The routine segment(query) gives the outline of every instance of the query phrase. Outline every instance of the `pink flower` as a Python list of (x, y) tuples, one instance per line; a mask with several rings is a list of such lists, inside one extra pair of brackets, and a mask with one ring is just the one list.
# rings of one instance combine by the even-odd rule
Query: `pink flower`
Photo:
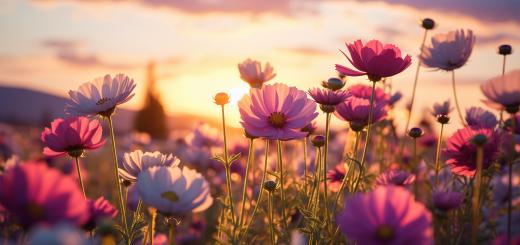
[(498, 124), (498, 120), (494, 114), (488, 111), (478, 107), (472, 107), (466, 110), (466, 112), (465, 120), (466, 120), (468, 126), (473, 127), (479, 128), (480, 127), (492, 129)]
[(28, 162), (23, 164), (18, 165), (7, 171), (0, 178), (0, 204), (6, 208), (25, 229), (39, 223), (48, 224), (56, 224), (62, 222), (67, 222), (72, 224), (81, 225), (87, 221), (89, 212), (87, 203), (83, 196), (82, 192), (76, 182), (71, 178), (54, 169), (47, 167), (44, 163), (32, 162)]
[(45, 128), (41, 135), (41, 140), (46, 146), (43, 151), (43, 154), (50, 157), (59, 157), (68, 154), (74, 157), (81, 156), (85, 150), (93, 150), (102, 146), (106, 142), (102, 137), (102, 128), (98, 120), (90, 120), (85, 117), (73, 117), (68, 119), (64, 119), (58, 118), (53, 121), (50, 128)]
[(379, 175), (376, 179), (376, 184), (379, 185), (393, 185), (404, 186), (412, 184), (415, 181), (416, 177), (415, 175), (405, 171), (395, 170), (391, 170), (383, 173)]
[(289, 87), (286, 85), (277, 83), (273, 85), (266, 85), (259, 89), (251, 89), (251, 93), (238, 102), (241, 118), (241, 124), (248, 133), (256, 137), (264, 137), (270, 139), (288, 140), (298, 138), (302, 138), (306, 136), (307, 132), (301, 132), (300, 129), (307, 125), (318, 116), (316, 109), (316, 103), (308, 98), (305, 92), (297, 89), (296, 87)]
[[(369, 114), (370, 110), (370, 100), (353, 96), (348, 98), (345, 102), (336, 106), (334, 115), (341, 120), (349, 122), (351, 126), (355, 130), (359, 129), (357, 127), (363, 128), (368, 125)], [(378, 122), (384, 118), (387, 114), (386, 103), (381, 103), (377, 101), (374, 101), (372, 123)]]
[(349, 95), (347, 91), (343, 90), (338, 90), (334, 91), (329, 89), (315, 88), (308, 90), (308, 93), (313, 99), (317, 104), (323, 105), (334, 106), (339, 104), (347, 99)]
[(476, 128), (466, 127), (456, 131), (447, 141), (447, 147), (443, 152), (448, 159), (445, 163), (451, 167), (452, 173), (459, 175), (471, 177), (474, 175), (476, 168), (476, 158), (477, 148), (472, 142), (473, 136), (480, 134), (487, 136), (487, 142), (484, 146), (483, 169), (487, 169), (496, 157), (499, 150), (498, 148), (499, 144), (500, 135), (492, 129), (484, 128)]
[(103, 197), (99, 197), (98, 199), (94, 200), (89, 199), (87, 202), (88, 202), (89, 210), (89, 219), (85, 226), (87, 230), (91, 230), (95, 228), (96, 224), (102, 220), (105, 219), (113, 218), (117, 216), (118, 210)]
[(300, 131), (308, 133), (307, 134), (307, 136), (309, 136), (314, 133), (317, 129), (317, 126), (315, 121), (314, 121), (312, 122), (311, 122), (302, 128), (301, 127)]
[[(348, 91), (350, 94), (352, 96), (365, 99), (370, 100), (372, 92), (372, 87), (370, 86), (365, 85), (361, 84), (356, 84), (349, 87), (348, 86)], [(379, 103), (388, 103), (390, 98), (389, 94), (385, 93), (383, 89), (378, 87), (376, 87), (375, 91), (374, 100)]]
[(396, 186), (379, 186), (374, 191), (367, 193), (359, 193), (345, 199), (345, 207), (341, 213), (337, 216), (337, 222), (341, 231), (345, 234), (347, 238), (359, 244), (385, 244), (389, 245), (406, 244), (433, 244), (433, 238), (432, 219), (431, 214), (422, 203), (416, 201), (412, 194), (404, 188)]
[(347, 76), (360, 76), (367, 75), (371, 81), (379, 81), (381, 78), (394, 76), (407, 68), (411, 63), (411, 58), (408, 54), (402, 59), (400, 49), (394, 45), (390, 44), (383, 45), (379, 40), (371, 40), (365, 46), (360, 39), (351, 44), (346, 44), (351, 57), (346, 55), (343, 51), (341, 51), (349, 61), (357, 70), (354, 70), (338, 64), (336, 64), (336, 70), (340, 73)]
[(431, 46), (424, 46), (420, 59), (424, 66), (449, 71), (462, 67), (466, 63), (470, 56), (475, 42), (475, 37), (470, 29), (465, 32), (462, 28), (461, 30), (452, 31), (446, 34), (438, 34), (432, 37), (431, 42)]
[(264, 68), (262, 71), (262, 66), (259, 61), (248, 59), (238, 64), (238, 67), (240, 74), (241, 79), (248, 83), (252, 88), (261, 88), (264, 83), (274, 78), (276, 75), (272, 66), (268, 63), (266, 63)]
[(508, 73), (503, 76), (498, 76), (493, 78), (489, 80), (485, 83), (481, 85), (481, 90), (488, 99), (483, 101), (489, 106), (495, 109), (507, 109), (507, 107), (516, 107), (520, 106), (520, 69), (518, 69)]
[(342, 182), (346, 173), (345, 164), (346, 163), (342, 162), (341, 163), (337, 165), (332, 169), (328, 170), (327, 175), (327, 183), (330, 190), (337, 192), (341, 187)]

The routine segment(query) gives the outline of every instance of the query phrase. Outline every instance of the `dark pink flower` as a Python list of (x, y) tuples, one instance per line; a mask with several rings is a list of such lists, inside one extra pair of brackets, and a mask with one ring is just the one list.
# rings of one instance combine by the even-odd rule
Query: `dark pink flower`
[[(351, 96), (357, 97), (365, 99), (370, 100), (372, 92), (372, 87), (370, 86), (365, 85), (361, 84), (357, 84), (351, 86), (347, 89)], [(385, 93), (383, 89), (378, 87), (376, 87), (374, 96), (374, 100), (378, 102), (379, 103), (388, 103), (390, 98), (389, 94)]]
[(78, 225), (82, 225), (87, 221), (89, 212), (87, 203), (77, 183), (71, 178), (62, 174), (60, 171), (47, 167), (46, 163), (28, 162), (16, 166), (6, 171), (4, 175), (0, 176), (0, 204), (13, 215), (19, 224), (27, 228), (39, 223), (50, 224), (56, 224), (61, 222), (65, 222)]
[(483, 101), (489, 106), (495, 109), (503, 109), (509, 107), (516, 107), (520, 106), (520, 69), (519, 69), (509, 72), (503, 76), (498, 76), (493, 78), (489, 80), (485, 83), (481, 85), (481, 90), (488, 99)]
[(379, 185), (393, 185), (404, 186), (412, 184), (415, 181), (416, 177), (415, 175), (405, 171), (397, 170), (391, 170), (380, 174), (376, 179), (376, 184)]
[(346, 174), (345, 163), (343, 162), (334, 167), (333, 169), (328, 170), (327, 175), (327, 183), (330, 190), (334, 191), (338, 191), (340, 188), (342, 182)]
[(349, 61), (357, 70), (354, 70), (338, 64), (336, 64), (336, 70), (340, 73), (347, 76), (360, 76), (367, 75), (371, 81), (379, 81), (381, 78), (394, 76), (407, 68), (411, 63), (411, 57), (408, 55), (402, 58), (400, 49), (394, 45), (390, 44), (383, 45), (379, 40), (371, 40), (365, 46), (360, 39), (351, 44), (346, 44), (350, 55), (350, 57), (341, 51)]
[(87, 230), (91, 230), (95, 227), (97, 223), (104, 219), (113, 218), (117, 216), (118, 210), (103, 197), (99, 197), (98, 199), (94, 200), (90, 199), (88, 200), (89, 214), (89, 219), (85, 226)]
[(500, 135), (492, 129), (484, 128), (476, 128), (466, 127), (456, 131), (447, 141), (447, 147), (443, 152), (447, 159), (446, 164), (450, 166), (452, 173), (465, 176), (471, 177), (474, 175), (476, 168), (476, 158), (477, 148), (472, 142), (473, 136), (481, 134), (487, 136), (487, 142), (484, 146), (483, 169), (487, 169), (496, 157), (499, 150), (499, 145)]
[(345, 199), (345, 207), (341, 213), (337, 216), (337, 222), (341, 231), (345, 234), (347, 238), (359, 244), (390, 244), (394, 245), (401, 244), (433, 244), (433, 238), (432, 219), (431, 214), (422, 203), (416, 202), (414, 196), (404, 188), (396, 186), (380, 186), (371, 192), (367, 193), (359, 193)]
[(241, 117), (241, 124), (248, 133), (256, 137), (264, 137), (270, 139), (277, 139), (286, 140), (305, 137), (308, 134), (299, 130), (307, 125), (318, 116), (316, 109), (316, 103), (308, 98), (305, 92), (297, 89), (296, 87), (290, 87), (284, 84), (277, 83), (272, 85), (265, 85), (260, 89), (252, 88), (250, 94), (243, 97), (238, 103)]
[(106, 142), (102, 137), (102, 128), (98, 120), (90, 120), (85, 117), (71, 117), (73, 118), (64, 119), (58, 118), (53, 121), (50, 128), (45, 128), (41, 135), (41, 139), (45, 146), (43, 151), (44, 155), (51, 157), (56, 157), (68, 154), (72, 156), (80, 156), (84, 150), (92, 150), (100, 147)]
[[(340, 119), (349, 122), (351, 125), (351, 127), (364, 127), (368, 125), (369, 114), (370, 110), (370, 100), (353, 96), (348, 98), (345, 102), (336, 106), (334, 115)], [(378, 122), (383, 119), (387, 114), (386, 103), (380, 103), (374, 100), (372, 123)]]
[(463, 194), (458, 192), (450, 191), (435, 191), (432, 196), (433, 202), (434, 207), (442, 211), (447, 211), (459, 208), (462, 203), (463, 199)]
[(347, 91), (345, 90), (338, 90), (334, 91), (329, 89), (317, 88), (313, 88), (308, 91), (308, 94), (312, 97), (315, 102), (321, 105), (326, 105), (333, 106), (337, 105), (341, 103), (347, 99), (349, 95)]

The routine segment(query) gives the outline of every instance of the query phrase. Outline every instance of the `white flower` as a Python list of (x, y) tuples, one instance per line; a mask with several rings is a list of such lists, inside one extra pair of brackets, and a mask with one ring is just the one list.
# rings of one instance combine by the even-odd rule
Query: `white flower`
[(87, 82), (82, 84), (77, 91), (69, 91), (69, 95), (71, 99), (67, 105), (65, 111), (69, 114), (80, 116), (97, 115), (110, 116), (117, 105), (123, 104), (131, 99), (134, 95), (133, 91), (136, 85), (132, 79), (122, 74), (118, 74), (113, 78), (109, 75), (97, 78), (92, 82)]
[(158, 166), (177, 167), (181, 161), (176, 157), (171, 154), (167, 155), (161, 153), (157, 151), (153, 152), (144, 152), (140, 150), (137, 150), (130, 153), (125, 153), (120, 165), (119, 170), (120, 177), (129, 181), (135, 182), (139, 173), (153, 166)]
[(184, 214), (194, 212), (200, 212), (205, 210), (211, 206), (213, 202), (213, 198), (211, 197), (209, 185), (205, 178), (199, 173), (186, 167), (181, 168), (175, 167), (154, 166), (140, 173), (137, 180), (137, 190), (142, 200), (146, 205), (154, 207), (161, 213), (166, 214)]
[(265, 64), (264, 70), (262, 70), (261, 62), (254, 60), (248, 59), (243, 62), (238, 64), (238, 68), (240, 73), (241, 79), (250, 84), (250, 86), (256, 88), (261, 88), (262, 84), (274, 78), (276, 75), (272, 66), (268, 63)]
[(431, 46), (424, 46), (420, 59), (423, 65), (427, 67), (440, 69), (450, 71), (461, 67), (466, 63), (470, 56), (475, 42), (475, 37), (471, 29), (466, 31), (460, 30), (452, 31), (446, 34), (438, 34), (432, 37), (431, 42)]

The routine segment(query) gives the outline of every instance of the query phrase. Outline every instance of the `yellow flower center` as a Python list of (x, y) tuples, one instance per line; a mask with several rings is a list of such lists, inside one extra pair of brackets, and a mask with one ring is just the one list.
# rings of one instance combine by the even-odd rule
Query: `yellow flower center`
[(285, 115), (283, 113), (279, 112), (272, 112), (268, 119), (269, 123), (269, 124), (275, 128), (282, 128), (286, 123), (287, 119)]
[(379, 240), (384, 241), (390, 241), (394, 238), (395, 234), (393, 228), (388, 225), (382, 224), (384, 225), (380, 225), (376, 230), (376, 236)]

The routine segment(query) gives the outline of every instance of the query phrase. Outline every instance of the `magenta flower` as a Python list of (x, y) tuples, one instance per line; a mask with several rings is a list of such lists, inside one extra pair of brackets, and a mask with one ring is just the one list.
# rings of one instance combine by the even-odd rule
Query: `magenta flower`
[(459, 208), (462, 203), (463, 199), (463, 194), (458, 192), (450, 191), (435, 191), (432, 196), (433, 202), (433, 206), (438, 209), (445, 212), (451, 210)]
[(341, 161), (341, 163), (337, 165), (332, 169), (328, 170), (327, 175), (327, 183), (330, 190), (337, 192), (341, 188), (341, 184), (345, 175), (346, 175), (345, 163)]
[(341, 103), (350, 96), (346, 90), (338, 90), (334, 91), (329, 89), (317, 88), (311, 88), (313, 89), (309, 89), (308, 93), (313, 99), (317, 104), (331, 106), (335, 106)]
[(256, 137), (264, 137), (270, 139), (288, 140), (305, 137), (308, 134), (299, 130), (307, 125), (319, 115), (316, 111), (316, 103), (308, 98), (305, 92), (297, 89), (296, 87), (289, 87), (286, 85), (277, 83), (272, 85), (266, 85), (259, 89), (251, 89), (251, 93), (243, 97), (238, 103), (241, 117), (241, 124), (248, 133)]
[(502, 109), (506, 109), (509, 107), (517, 108), (520, 104), (520, 69), (511, 71), (503, 76), (498, 76), (493, 78), (489, 80), (485, 83), (480, 86), (481, 90), (488, 99), (483, 101), (485, 103), (489, 106), (495, 109), (501, 110)]
[[(350, 123), (351, 127), (356, 127), (363, 128), (368, 125), (369, 114), (370, 110), (370, 100), (357, 97), (351, 95), (344, 103), (337, 105), (334, 115), (342, 120)], [(373, 124), (385, 118), (387, 112), (386, 103), (381, 103), (376, 100), (374, 104), (372, 122)]]
[(371, 40), (365, 46), (360, 39), (351, 44), (346, 44), (351, 57), (346, 55), (343, 51), (341, 51), (349, 61), (357, 70), (354, 70), (338, 64), (336, 64), (336, 70), (341, 74), (348, 76), (360, 76), (367, 75), (370, 81), (379, 81), (381, 78), (394, 76), (407, 68), (411, 63), (411, 57), (408, 55), (402, 58), (400, 49), (394, 45), (390, 44), (383, 45), (379, 40)]
[(420, 58), (423, 65), (430, 68), (434, 68), (449, 71), (462, 67), (466, 63), (470, 56), (475, 42), (475, 37), (470, 29), (466, 31), (460, 30), (452, 31), (446, 34), (438, 34), (432, 37), (431, 42), (431, 46), (424, 46)]
[(17, 222), (24, 227), (27, 228), (39, 223), (48, 224), (56, 224), (62, 222), (67, 222), (72, 224), (81, 225), (87, 221), (89, 212), (87, 203), (77, 183), (71, 178), (54, 169), (49, 168), (45, 163), (29, 162), (15, 166), (0, 176), (0, 204), (13, 215)]
[(484, 128), (476, 128), (466, 127), (456, 131), (447, 141), (447, 147), (443, 152), (448, 159), (445, 163), (451, 167), (452, 173), (459, 175), (471, 177), (475, 174), (476, 166), (476, 155), (477, 149), (475, 145), (471, 142), (474, 136), (480, 134), (487, 136), (487, 143), (483, 146), (484, 150), (483, 169), (487, 169), (496, 157), (499, 150), (499, 145), (500, 135), (492, 129)]
[(302, 128), (301, 127), (300, 131), (308, 133), (307, 134), (307, 136), (309, 136), (314, 133), (317, 129), (317, 126), (315, 121), (314, 121), (312, 122), (311, 122)]
[(416, 177), (415, 175), (405, 171), (397, 170), (390, 170), (380, 174), (376, 179), (376, 184), (379, 185), (391, 185), (404, 186), (412, 184), (415, 181)]
[(89, 199), (88, 201), (89, 213), (89, 217), (88, 221), (85, 226), (87, 230), (91, 230), (95, 228), (96, 224), (105, 219), (113, 218), (117, 216), (118, 210), (103, 197), (99, 197), (98, 199), (94, 200)]
[(238, 65), (238, 67), (240, 74), (241, 79), (249, 84), (253, 88), (261, 88), (264, 83), (274, 78), (276, 75), (272, 66), (268, 63), (266, 63), (264, 69), (262, 69), (262, 65), (259, 61), (247, 59)]
[[(347, 90), (350, 94), (352, 96), (365, 99), (370, 100), (372, 92), (372, 87), (370, 86), (359, 84), (349, 86)], [(378, 87), (376, 87), (374, 96), (374, 100), (379, 103), (388, 103), (390, 98), (389, 94), (385, 93), (383, 89)]]
[(498, 123), (496, 116), (492, 113), (488, 111), (478, 107), (472, 107), (466, 110), (466, 112), (465, 120), (466, 120), (468, 126), (478, 128), (482, 127), (483, 128), (487, 128), (491, 129), (495, 128)]
[(41, 135), (41, 140), (46, 146), (43, 151), (43, 154), (50, 157), (58, 157), (67, 154), (73, 157), (81, 156), (85, 150), (93, 150), (102, 146), (106, 142), (102, 137), (102, 128), (100, 122), (97, 120), (90, 120), (85, 117), (74, 117), (67, 119), (58, 118), (53, 121), (50, 128), (45, 128)]
[(341, 213), (337, 216), (337, 222), (341, 231), (345, 234), (347, 238), (359, 244), (390, 244), (394, 245), (401, 244), (433, 244), (433, 238), (432, 219), (431, 214), (422, 203), (416, 202), (414, 196), (404, 188), (396, 186), (380, 186), (371, 192), (367, 193), (359, 193), (345, 199), (345, 207)]

